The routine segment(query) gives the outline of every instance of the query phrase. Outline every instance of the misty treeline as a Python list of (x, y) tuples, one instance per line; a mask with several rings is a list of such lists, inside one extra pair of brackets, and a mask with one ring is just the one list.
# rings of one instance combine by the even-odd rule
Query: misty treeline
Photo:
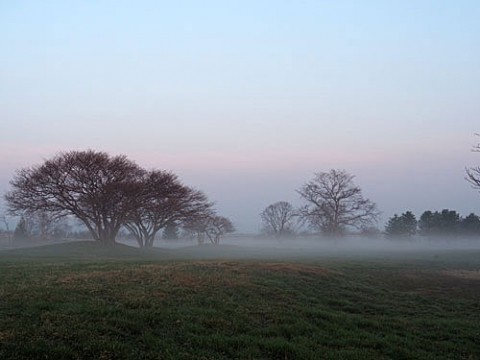
[(355, 228), (364, 231), (375, 227), (380, 213), (375, 203), (363, 196), (361, 188), (354, 183), (354, 176), (343, 170), (332, 169), (328, 172), (317, 172), (312, 179), (299, 188), (297, 192), (304, 202), (302, 206), (297, 208), (285, 201), (280, 201), (267, 206), (260, 215), (262, 220), (264, 232), (279, 238), (293, 235), (303, 226), (307, 226), (315, 231), (319, 231), (328, 236), (337, 237), (342, 235), (351, 228)]
[[(377, 221), (380, 213), (375, 203), (363, 197), (361, 189), (353, 182), (354, 176), (343, 170), (332, 169), (328, 172), (316, 173), (313, 179), (296, 190), (305, 204), (297, 209), (287, 201), (280, 201), (267, 206), (260, 214), (264, 232), (279, 238), (294, 235), (302, 226), (306, 225), (311, 229), (319, 231), (328, 236), (337, 236), (345, 234), (349, 229), (358, 229), (365, 235), (377, 235), (381, 233), (376, 227)], [(411, 238), (416, 235), (432, 237), (447, 236), (480, 236), (480, 217), (473, 213), (465, 217), (460, 216), (456, 211), (445, 209), (441, 211), (425, 211), (418, 220), (410, 210), (398, 215), (396, 214), (388, 220), (384, 231), (385, 237), (406, 237)], [(465, 169), (466, 173), (465, 179), (475, 190), (480, 191), (480, 166)], [(473, 146), (473, 151), (480, 152), (480, 144)]]
[[(235, 231), (232, 222), (227, 218), (219, 216), (204, 193), (182, 183), (174, 173), (156, 169), (148, 170), (144, 169), (123, 155), (115, 156), (102, 152), (89, 150), (85, 151), (72, 151), (61, 153), (39, 165), (18, 170), (10, 182), (11, 188), (5, 195), (9, 214), (22, 217), (15, 230), (28, 237), (28, 226), (27, 219), (37, 219), (36, 224), (42, 223), (43, 228), (40, 232), (47, 236), (47, 228), (58, 228), (57, 224), (67, 217), (74, 217), (84, 225), (93, 239), (105, 244), (114, 244), (121, 229), (126, 229), (136, 240), (140, 247), (152, 247), (159, 231), (168, 227), (180, 227), (191, 234), (195, 235), (201, 244), (207, 239), (214, 244), (218, 244), (222, 235)], [(38, 222), (39, 217), (44, 222)]]
[(433, 238), (438, 237), (449, 237), (447, 238), (457, 237), (480, 236), (480, 217), (472, 212), (467, 217), (463, 217), (455, 210), (444, 209), (442, 210), (433, 212), (429, 210), (423, 212), (418, 220), (414, 214), (410, 211), (406, 211), (400, 215), (396, 214), (389, 219), (385, 227), (385, 235), (389, 238), (411, 238), (417, 235)]

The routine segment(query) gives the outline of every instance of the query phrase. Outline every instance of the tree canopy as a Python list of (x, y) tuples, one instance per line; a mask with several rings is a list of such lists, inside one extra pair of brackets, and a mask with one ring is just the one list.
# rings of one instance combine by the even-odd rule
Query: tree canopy
[(206, 195), (199, 191), (182, 184), (176, 175), (170, 172), (157, 170), (153, 170), (144, 173), (137, 183), (138, 189), (135, 199), (136, 205), (132, 211), (131, 216), (126, 220), (125, 225), (128, 230), (134, 235), (140, 247), (152, 247), (157, 233), (171, 223), (177, 222), (181, 223), (185, 221), (199, 216), (212, 207), (212, 205), (208, 200)]
[(75, 217), (85, 225), (94, 239), (106, 244), (113, 244), (122, 226), (126, 227), (136, 238), (140, 246), (152, 246), (157, 232), (169, 223), (186, 221), (198, 217), (211, 209), (212, 205), (202, 192), (182, 184), (175, 174), (165, 171), (155, 170), (147, 171), (122, 155), (113, 157), (104, 152), (88, 151), (73, 151), (61, 153), (39, 165), (23, 169), (17, 172), (10, 183), (12, 188), (5, 196), (10, 213), (16, 215), (40, 213), (47, 214), (54, 220), (70, 215)]
[(354, 176), (343, 170), (337, 170), (333, 169), (328, 172), (324, 172), (316, 173), (313, 179), (301, 187), (298, 191), (300, 195), (307, 203), (300, 211), (300, 215), (314, 228), (320, 230), (329, 235), (334, 236), (340, 235), (347, 227), (361, 228), (375, 223), (379, 213), (376, 204), (363, 197), (361, 189), (353, 183)]

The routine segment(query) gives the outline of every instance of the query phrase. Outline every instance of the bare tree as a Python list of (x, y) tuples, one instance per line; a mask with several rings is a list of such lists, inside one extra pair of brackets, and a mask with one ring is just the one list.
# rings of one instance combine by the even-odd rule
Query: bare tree
[(276, 237), (281, 237), (291, 235), (295, 232), (295, 228), (296, 218), (298, 214), (294, 207), (288, 202), (284, 201), (280, 201), (266, 207), (260, 215), (263, 223), (264, 229), (268, 234), (272, 234)]
[(209, 217), (206, 223), (206, 227), (205, 232), (211, 243), (217, 245), (220, 243), (220, 239), (224, 234), (231, 233), (235, 231), (235, 229), (232, 223), (228, 218), (221, 216), (213, 216)]
[(299, 195), (308, 202), (300, 211), (301, 216), (305, 220), (314, 228), (318, 229), (331, 236), (338, 236), (348, 227), (354, 227), (359, 228), (370, 225), (375, 222), (379, 215), (376, 204), (364, 198), (360, 188), (354, 184), (353, 180), (354, 176), (343, 170), (332, 170), (326, 174), (326, 172), (316, 173), (313, 179), (301, 187), (298, 191)]
[(122, 155), (113, 157), (104, 152), (89, 151), (73, 151), (62, 153), (45, 162), (41, 165), (23, 169), (18, 172), (10, 183), (13, 189), (4, 196), (6, 200), (11, 214), (20, 215), (24, 212), (34, 213), (40, 211), (47, 211), (54, 219), (72, 215), (80, 220), (88, 229), (94, 239), (106, 244), (113, 244), (120, 228), (131, 215), (136, 202), (132, 201), (135, 195), (135, 184), (145, 171)]
[(217, 245), (220, 243), (221, 236), (236, 231), (232, 223), (227, 217), (219, 216), (212, 212), (205, 212), (200, 216), (190, 219), (183, 224), (183, 228), (189, 233), (196, 235), (199, 246), (200, 245), (204, 244), (207, 238), (212, 244)]
[(215, 216), (213, 209), (209, 209), (206, 211), (197, 213), (195, 217), (190, 217), (182, 223), (183, 230), (188, 234), (195, 236), (197, 240), (198, 245), (204, 244), (207, 236), (207, 230), (210, 219)]
[(143, 176), (141, 180), (137, 185), (137, 195), (135, 196), (137, 204), (130, 218), (126, 221), (125, 226), (135, 237), (140, 247), (152, 247), (157, 233), (166, 226), (173, 223), (181, 223), (195, 218), (209, 209), (212, 204), (208, 202), (206, 195), (202, 192), (183, 185), (175, 174), (169, 172), (157, 170), (151, 170)]

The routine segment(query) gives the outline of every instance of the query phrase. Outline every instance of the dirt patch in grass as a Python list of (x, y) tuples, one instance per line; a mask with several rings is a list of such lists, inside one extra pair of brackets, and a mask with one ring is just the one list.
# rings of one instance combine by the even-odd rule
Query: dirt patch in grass
[(165, 284), (176, 285), (189, 288), (200, 288), (206, 286), (229, 286), (248, 285), (253, 272), (263, 271), (290, 274), (325, 276), (333, 271), (318, 266), (303, 264), (268, 262), (259, 262), (207, 261), (197, 261), (195, 262), (168, 264), (154, 264), (142, 265), (116, 270), (94, 270), (63, 275), (55, 279), (57, 283), (66, 286), (72, 286), (92, 284), (99, 284), (118, 285), (132, 283), (147, 285)]
[(458, 297), (459, 298), (473, 298), (478, 297), (478, 291), (480, 291), (480, 270), (454, 269), (447, 269), (443, 270), (412, 270), (400, 273), (391, 277), (391, 284), (395, 289), (416, 294), (432, 296), (442, 296), (446, 298)]
[(112, 285), (119, 285), (133, 283), (147, 285), (155, 285), (166, 284), (190, 288), (200, 288), (204, 286), (220, 285), (225, 286), (244, 285), (248, 283), (249, 275), (245, 272), (238, 272), (236, 267), (231, 267), (224, 264), (210, 263), (203, 263), (175, 264), (152, 264), (118, 270), (107, 270), (103, 271), (99, 270), (64, 275), (57, 279), (57, 283), (62, 285), (73, 286), (84, 284), (102, 283)]
[(452, 270), (448, 270), (442, 271), (442, 274), (453, 277), (470, 280), (476, 280), (480, 281), (480, 269), (475, 270), (455, 269), (450, 269)]

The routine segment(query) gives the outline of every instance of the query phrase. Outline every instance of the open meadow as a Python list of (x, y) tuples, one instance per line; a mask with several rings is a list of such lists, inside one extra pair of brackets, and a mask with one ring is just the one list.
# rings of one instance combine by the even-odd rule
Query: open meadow
[(271, 249), (264, 251), (254, 248), (229, 245), (143, 250), (122, 245), (103, 247), (93, 242), (76, 242), (26, 249), (0, 251), (0, 359), (364, 359), (479, 359), (480, 352), (480, 250), (462, 249), (367, 251), (352, 253)]

